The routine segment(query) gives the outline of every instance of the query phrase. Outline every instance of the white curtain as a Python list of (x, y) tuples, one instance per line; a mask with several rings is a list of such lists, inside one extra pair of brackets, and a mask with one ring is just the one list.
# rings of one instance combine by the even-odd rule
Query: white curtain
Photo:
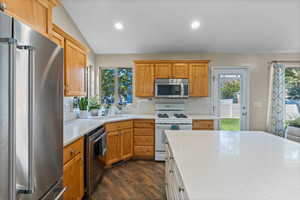
[(277, 63), (273, 63), (271, 67), (270, 74), (270, 82), (269, 87), (270, 89), (269, 94), (268, 115), (267, 123), (268, 131), (276, 135), (283, 137), (285, 136), (285, 127), (284, 123), (285, 109), (285, 65), (283, 64)]

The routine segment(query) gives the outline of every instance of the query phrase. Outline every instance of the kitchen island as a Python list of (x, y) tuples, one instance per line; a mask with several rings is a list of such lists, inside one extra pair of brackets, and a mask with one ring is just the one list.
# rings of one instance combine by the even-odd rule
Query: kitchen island
[(167, 142), (166, 147), (167, 151), (166, 166), (166, 188), (168, 200), (276, 200), (286, 199), (293, 200), (299, 199), (300, 195), (300, 144), (263, 132), (242, 131), (236, 132), (212, 131), (166, 131)]

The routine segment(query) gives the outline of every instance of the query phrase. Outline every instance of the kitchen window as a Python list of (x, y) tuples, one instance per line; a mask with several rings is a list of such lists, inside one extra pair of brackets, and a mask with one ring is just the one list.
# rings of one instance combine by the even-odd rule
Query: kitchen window
[(101, 79), (100, 84), (101, 82), (100, 89), (101, 103), (106, 105), (109, 106), (113, 104), (124, 105), (131, 104), (132, 102), (132, 68), (101, 68), (101, 74), (100, 72)]

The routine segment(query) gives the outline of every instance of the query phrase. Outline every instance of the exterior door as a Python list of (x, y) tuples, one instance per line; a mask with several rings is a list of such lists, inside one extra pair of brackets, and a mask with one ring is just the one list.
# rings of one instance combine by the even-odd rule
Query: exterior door
[(220, 118), (218, 125), (219, 130), (231, 130), (235, 131), (240, 130), (249, 130), (249, 117), (248, 100), (249, 96), (248, 91), (248, 68), (228, 67), (214, 67), (213, 70), (213, 87), (214, 111)]

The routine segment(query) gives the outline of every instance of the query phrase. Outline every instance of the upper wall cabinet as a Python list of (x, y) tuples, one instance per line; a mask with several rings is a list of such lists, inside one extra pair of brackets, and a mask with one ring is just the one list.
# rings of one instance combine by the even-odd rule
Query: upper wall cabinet
[(154, 95), (154, 64), (136, 64), (135, 67), (135, 92), (137, 97), (153, 97)]
[(160, 64), (155, 64), (155, 78), (168, 78), (172, 77), (172, 64), (168, 63), (158, 63)]
[(208, 96), (208, 64), (206, 63), (193, 63), (189, 64), (189, 96), (194, 97), (203, 97)]
[(65, 96), (84, 96), (86, 95), (85, 88), (85, 78), (86, 58), (87, 60), (86, 55), (84, 51), (83, 51), (79, 48), (75, 44), (68, 40), (66, 40), (65, 45)]
[(173, 74), (173, 78), (178, 79), (178, 78), (181, 79), (185, 79), (189, 78), (189, 65), (186, 63), (174, 63), (172, 68)]
[(140, 61), (135, 61), (135, 81), (136, 81), (135, 85), (136, 97), (154, 97), (154, 83), (156, 78), (184, 79), (189, 79), (189, 96), (194, 97), (203, 97), (208, 96), (208, 80), (209, 82), (208, 65), (209, 61), (205, 60), (144, 60)]
[(9, 15), (16, 18), (17, 19), (30, 26), (44, 35), (48, 37), (51, 35), (52, 25), (52, 5), (53, 7), (52, 1), (46, 0), (0, 0), (0, 2), (6, 3), (6, 7), (5, 12)]
[(168, 78), (172, 79), (181, 78), (186, 78), (186, 80), (189, 76), (189, 68), (188, 64), (184, 63), (157, 63), (159, 64), (155, 64), (155, 78)]
[(64, 55), (65, 61), (64, 72), (65, 96), (86, 96), (85, 85), (85, 69), (87, 65), (87, 54), (89, 50), (71, 36), (65, 32), (59, 27), (53, 23), (53, 28), (52, 32), (51, 39), (59, 45), (64, 48)]

